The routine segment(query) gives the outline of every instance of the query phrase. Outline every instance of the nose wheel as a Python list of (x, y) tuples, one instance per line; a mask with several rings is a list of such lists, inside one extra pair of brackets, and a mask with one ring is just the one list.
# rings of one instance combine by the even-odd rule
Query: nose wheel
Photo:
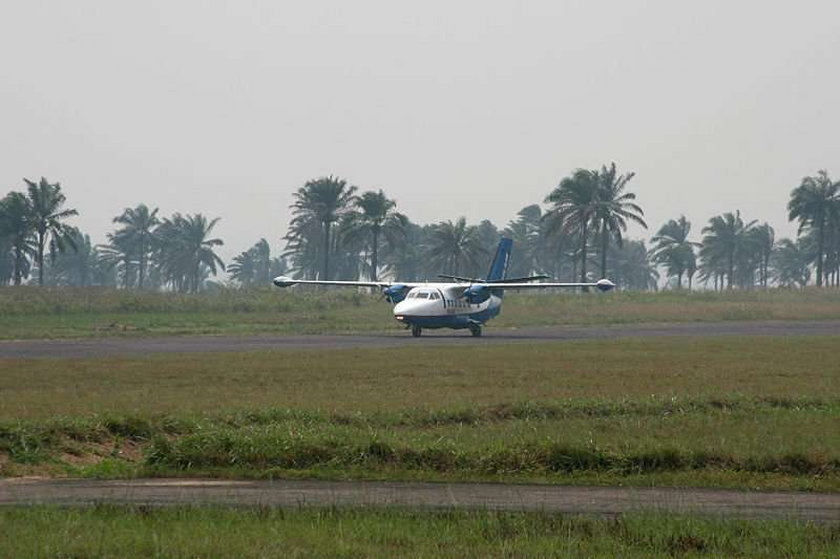
[(469, 328), (473, 337), (480, 337), (482, 334), (482, 330), (481, 325), (477, 324), (470, 324)]
[(415, 324), (411, 326), (411, 332), (413, 337), (420, 337), (422, 333), (422, 329), (419, 325)]

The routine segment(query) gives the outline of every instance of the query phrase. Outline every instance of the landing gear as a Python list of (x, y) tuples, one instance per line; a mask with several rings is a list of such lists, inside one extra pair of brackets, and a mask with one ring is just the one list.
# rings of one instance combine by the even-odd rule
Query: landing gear
[(480, 324), (477, 324), (473, 323), (471, 324), (470, 324), (469, 328), (473, 337), (480, 337), (482, 334), (482, 329)]
[(413, 337), (420, 337), (422, 333), (422, 329), (419, 325), (415, 324), (414, 323), (411, 327), (411, 332)]

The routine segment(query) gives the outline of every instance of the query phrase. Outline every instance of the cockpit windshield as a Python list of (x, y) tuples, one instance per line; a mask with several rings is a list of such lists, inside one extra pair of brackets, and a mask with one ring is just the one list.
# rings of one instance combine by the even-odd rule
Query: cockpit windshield
[(406, 299), (419, 299), (440, 300), (441, 298), (440, 294), (434, 291), (422, 290), (424, 291), (412, 291), (407, 295)]

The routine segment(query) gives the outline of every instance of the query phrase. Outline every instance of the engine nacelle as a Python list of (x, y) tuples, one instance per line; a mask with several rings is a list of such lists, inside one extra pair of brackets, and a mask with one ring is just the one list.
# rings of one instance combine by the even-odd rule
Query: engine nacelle
[(465, 289), (461, 297), (465, 299), (471, 304), (479, 304), (488, 300), (491, 295), (491, 288), (487, 285), (474, 285)]
[(393, 284), (382, 291), (383, 295), (388, 302), (394, 304), (398, 303), (404, 300), (410, 290), (409, 286), (401, 284)]

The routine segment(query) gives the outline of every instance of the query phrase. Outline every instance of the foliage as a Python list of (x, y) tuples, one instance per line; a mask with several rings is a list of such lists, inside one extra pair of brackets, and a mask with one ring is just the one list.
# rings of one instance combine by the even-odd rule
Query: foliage
[(831, 236), (834, 242), (833, 248), (836, 252), (839, 239), (837, 232), (840, 227), (840, 182), (832, 182), (826, 170), (820, 170), (816, 177), (810, 176), (803, 178), (800, 185), (791, 192), (791, 198), (788, 205), (789, 220), (799, 220), (799, 234), (808, 229), (816, 233), (816, 244), (814, 257), (816, 261), (816, 280), (817, 286), (822, 286), (824, 279), (824, 262), (827, 246), (827, 235)]
[(184, 216), (177, 212), (170, 218), (165, 218), (156, 231), (156, 251), (155, 261), (161, 282), (180, 292), (198, 292), (204, 280), (209, 274), (216, 275), (218, 269), (224, 270), (224, 264), (214, 251), (214, 247), (223, 245), (223, 240), (209, 237), (219, 218), (208, 221), (202, 214), (188, 215)]
[(437, 269), (441, 273), (474, 277), (482, 275), (481, 267), (486, 263), (488, 252), (481, 240), (478, 228), (474, 226), (468, 226), (465, 218), (461, 217), (454, 222), (450, 221), (441, 222), (431, 227), (427, 248), (426, 258), (433, 269)]
[(583, 558), (670, 559), (676, 557), (737, 557), (745, 559), (777, 557), (836, 558), (840, 545), (836, 523), (806, 523), (791, 519), (722, 518), (674, 513), (638, 513), (606, 516), (582, 516), (560, 513), (487, 510), (437, 510), (297, 507), (290, 509), (267, 507), (182, 506), (178, 507), (118, 506), (100, 504), (89, 507), (8, 507), (0, 511), (0, 522), (7, 530), (0, 537), (0, 555), (8, 557), (177, 557), (186, 559), (216, 557), (264, 558), (269, 557), (349, 557), (384, 558), (399, 557), (451, 559), (531, 557), (576, 559)]
[(726, 287), (730, 289), (735, 285), (745, 287), (754, 283), (753, 277), (756, 263), (756, 236), (752, 233), (757, 221), (745, 223), (741, 216), (739, 210), (734, 213), (730, 212), (711, 218), (708, 225), (701, 230), (704, 234), (700, 255), (702, 259), (701, 277), (707, 281), (713, 279), (716, 287), (722, 287), (725, 279)]
[(303, 272), (306, 277), (316, 277), (305, 273), (312, 274), (317, 262), (321, 263), (317, 279), (330, 280), (330, 261), (340, 257), (342, 249), (341, 235), (333, 235), (333, 226), (348, 217), (356, 200), (355, 194), (357, 187), (348, 185), (347, 181), (333, 176), (327, 176), (309, 181), (294, 193), (295, 201), (291, 207), (293, 217), (287, 234), (284, 238), (287, 242), (287, 254), (291, 257), (293, 269)]
[(681, 290), (683, 274), (687, 276), (689, 290), (691, 290), (692, 280), (697, 268), (696, 253), (696, 247), (702, 246), (698, 243), (689, 241), (688, 237), (691, 229), (691, 224), (683, 214), (678, 220), (670, 220), (662, 226), (652, 240), (654, 247), (651, 251), (652, 260), (657, 264), (665, 266), (668, 275), (677, 278), (677, 288)]
[(27, 187), (27, 193), (29, 201), (27, 222), (35, 238), (36, 251), (35, 256), (35, 262), (38, 269), (38, 281), (42, 286), (44, 282), (44, 262), (45, 250), (48, 245), (50, 257), (54, 258), (57, 253), (64, 252), (66, 246), (76, 250), (70, 229), (62, 222), (68, 218), (79, 214), (75, 209), (62, 209), (66, 199), (58, 183), (51, 184), (43, 176), (37, 183), (24, 178)]
[(286, 261), (281, 257), (272, 258), (269, 244), (263, 237), (253, 247), (235, 257), (227, 269), (232, 279), (247, 287), (269, 285), (272, 278), (285, 273), (286, 269)]
[[(230, 279), (242, 286), (267, 285), (273, 275), (288, 272), (300, 278), (374, 279), (431, 280), (441, 273), (480, 277), (502, 234), (515, 240), (508, 273), (518, 276), (545, 274), (558, 281), (592, 281), (591, 268), (600, 266), (600, 275), (613, 276), (624, 289), (657, 289), (660, 285), (657, 267), (661, 267), (679, 290), (686, 279), (691, 290), (697, 270), (701, 281), (716, 289), (803, 285), (815, 280), (817, 285), (840, 285), (840, 183), (833, 181), (823, 169), (792, 190), (788, 208), (789, 219), (799, 221), (799, 237), (777, 248), (774, 230), (767, 223), (745, 222), (739, 211), (725, 212), (708, 220), (700, 243), (689, 240), (691, 225), (684, 216), (665, 222), (653, 237), (650, 253), (642, 256), (637, 242), (624, 251), (624, 235), (630, 222), (646, 227), (643, 210), (627, 187), (635, 173), (620, 174), (614, 162), (599, 169), (578, 169), (562, 179), (541, 204), (525, 205), (502, 231), (488, 219), (470, 225), (463, 216), (425, 225), (413, 223), (381, 189), (362, 192), (334, 175), (306, 181), (293, 195), (292, 215), (281, 258), (271, 258), (270, 242), (264, 238), (232, 259)], [(194, 292), (220, 284), (209, 279), (226, 268), (214, 251), (223, 241), (211, 235), (216, 219), (181, 213), (160, 219), (157, 209), (142, 203), (113, 218), (116, 229), (108, 233), (106, 245), (91, 246), (85, 234), (64, 223), (78, 212), (64, 208), (65, 198), (59, 186), (42, 178), (38, 183), (26, 180), (27, 192), (9, 192), (0, 202), (0, 285), (21, 284), (36, 270), (38, 282), (56, 285), (119, 285), (125, 289), (144, 288)], [(67, 254), (67, 248), (83, 251), (76, 259)]]

